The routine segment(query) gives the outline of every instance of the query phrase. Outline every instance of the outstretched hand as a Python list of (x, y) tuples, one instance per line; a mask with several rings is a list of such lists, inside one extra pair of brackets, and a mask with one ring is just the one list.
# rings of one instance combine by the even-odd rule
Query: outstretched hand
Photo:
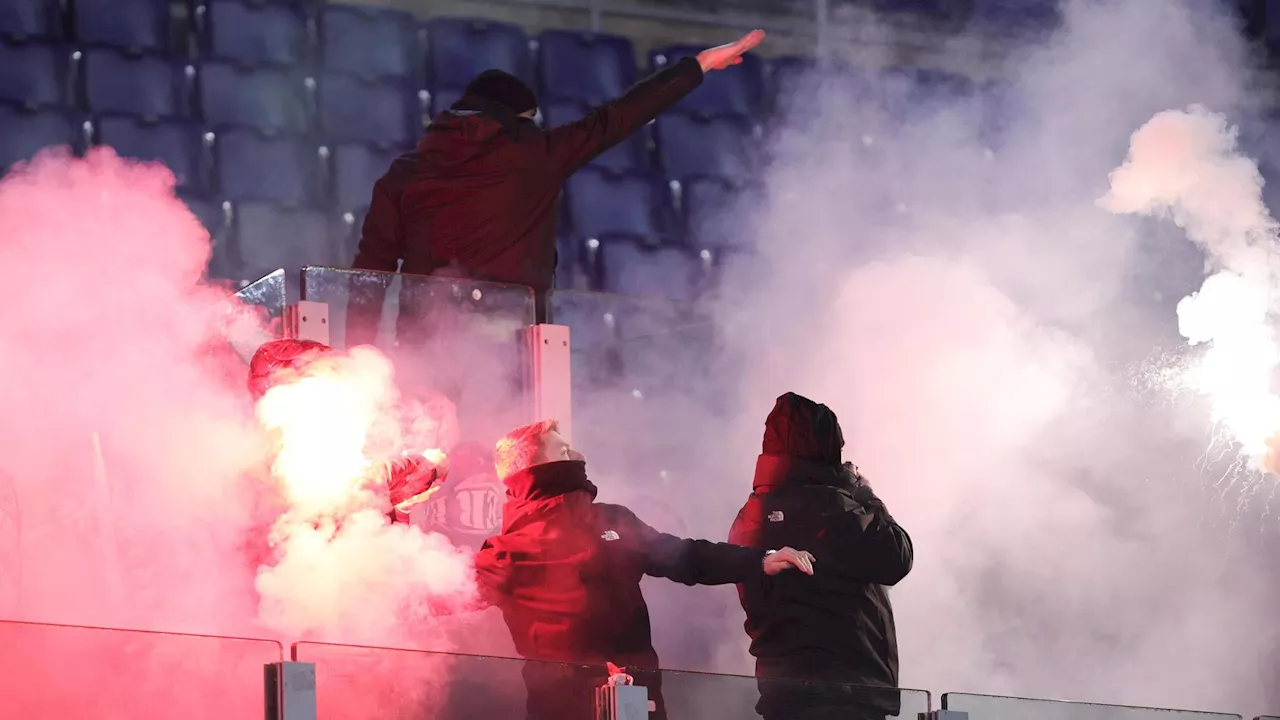
[(793, 568), (811, 576), (814, 572), (815, 557), (807, 551), (798, 551), (789, 547), (785, 547), (775, 552), (769, 553), (763, 561), (763, 568), (765, 573), (772, 576)]
[(713, 70), (721, 70), (741, 63), (743, 55), (756, 47), (762, 42), (766, 35), (765, 31), (757, 29), (752, 31), (737, 41), (704, 50), (697, 55), (697, 59), (704, 73)]

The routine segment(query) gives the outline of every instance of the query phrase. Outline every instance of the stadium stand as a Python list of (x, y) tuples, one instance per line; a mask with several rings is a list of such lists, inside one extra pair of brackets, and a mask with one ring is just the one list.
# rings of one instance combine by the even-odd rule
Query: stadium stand
[(0, 104), (0, 173), (18, 163), (30, 159), (44, 148), (63, 146), (77, 147), (79, 139), (78, 124), (70, 114), (55, 110), (37, 110), (9, 104)]
[(95, 114), (125, 114), (154, 120), (160, 118), (183, 117), (188, 116), (188, 78), (185, 65), (173, 61), (161, 55), (131, 54), (111, 48), (85, 50), (77, 54), (79, 69), (77, 75), (83, 83), (82, 107)]
[[(758, 56), (747, 55), (741, 64), (706, 76), (702, 85), (677, 105), (677, 109), (689, 113), (697, 113), (716, 117), (728, 115), (743, 118), (754, 118), (763, 110), (764, 88), (764, 63)], [(660, 69), (685, 57), (694, 55), (703, 48), (688, 46), (673, 46), (649, 54), (652, 70)]]
[(43, 0), (7, 0), (0, 4), (0, 40), (11, 42), (22, 42), (33, 39), (53, 40), (62, 36), (61, 23), (55, 8)]
[(298, 64), (306, 59), (310, 43), (306, 15), (301, 4), (293, 2), (252, 2), (248, 0), (200, 0), (196, 6), (195, 15), (200, 33), (201, 54), (205, 57), (225, 60), (248, 66), (270, 65), (285, 66)]
[(76, 0), (75, 11), (72, 15), (74, 26), (74, 37), (81, 46), (101, 46), (117, 48), (135, 54), (146, 52), (161, 52), (169, 50), (172, 42), (170, 4), (164, 0)]
[(547, 30), (539, 35), (537, 56), (540, 99), (543, 103), (558, 101), (577, 101), (592, 105), (599, 104), (619, 95), (637, 80), (637, 71), (633, 43), (628, 39), (620, 36), (560, 30)]
[(24, 43), (16, 44), (0, 43), (0, 100), (21, 104), (29, 108), (66, 106), (69, 99), (67, 91), (67, 70), (70, 54), (65, 48), (51, 44)]
[(347, 73), (370, 80), (388, 78), (420, 81), (423, 69), (418, 61), (418, 43), (416, 22), (413, 16), (406, 12), (382, 8), (334, 5), (321, 8), (319, 12), (320, 64), (330, 72)]
[(106, 116), (94, 120), (94, 144), (109, 146), (122, 156), (140, 160), (161, 162), (175, 174), (178, 190), (198, 195), (204, 195), (208, 189), (208, 180), (202, 158), (201, 135), (199, 129), (184, 121), (149, 120), (125, 116)]

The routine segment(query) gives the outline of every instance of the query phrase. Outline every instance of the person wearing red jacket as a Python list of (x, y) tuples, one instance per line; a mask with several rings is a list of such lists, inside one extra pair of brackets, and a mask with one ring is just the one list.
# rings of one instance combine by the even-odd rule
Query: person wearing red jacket
[(587, 477), (585, 460), (560, 436), (556, 422), (548, 420), (520, 427), (498, 441), (494, 457), (498, 475), (507, 489), (500, 534), (487, 540), (475, 559), (478, 583), (484, 602), (500, 608), (518, 654), (534, 662), (524, 664), (528, 720), (590, 720), (594, 689), (607, 680), (606, 662), (622, 666), (648, 689), (655, 706), (654, 720), (666, 718), (660, 689), (659, 660), (652, 643), (649, 613), (639, 584), (645, 575), (670, 579), (688, 585), (715, 585), (747, 582), (793, 569), (813, 574), (812, 555), (788, 548), (767, 552), (724, 543), (684, 539), (656, 531), (623, 506), (595, 502), (597, 489)]
[[(566, 180), (576, 171), (628, 137), (701, 85), (705, 73), (740, 64), (743, 55), (761, 43), (766, 33), (757, 29), (734, 42), (685, 58), (639, 82), (619, 98), (595, 108), (576, 122), (544, 130), (534, 122), (538, 99), (520, 79), (499, 70), (481, 72), (466, 87), (462, 98), (434, 118), (414, 152), (399, 157), (375, 184), (352, 268), (423, 275), (442, 275), (529, 286), (535, 291), (539, 322), (544, 319), (544, 293), (552, 287), (556, 263), (557, 207)], [(352, 284), (347, 327), (348, 345), (373, 343), (386, 285), (361, 282)], [(406, 345), (406, 335), (431, 335), (430, 319), (420, 316), (450, 302), (447, 291), (431, 297), (401, 297), (399, 342)]]

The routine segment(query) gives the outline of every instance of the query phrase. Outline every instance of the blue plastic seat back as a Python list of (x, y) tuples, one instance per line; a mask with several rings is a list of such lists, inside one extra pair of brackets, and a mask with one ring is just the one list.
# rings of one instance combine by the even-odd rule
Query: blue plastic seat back
[(27, 43), (13, 45), (0, 43), (0, 101), (20, 103), (33, 108), (63, 106), (67, 105), (66, 79), (70, 51), (63, 47), (45, 44)]
[[(649, 169), (649, 134), (647, 126), (629, 136), (620, 143), (593, 160), (590, 165), (606, 168), (619, 172), (643, 172)], [(545, 126), (549, 128), (570, 123), (582, 118), (590, 109), (586, 103), (575, 101), (553, 101), (542, 105), (541, 110)]]
[(282, 207), (273, 203), (248, 201), (234, 204), (234, 230), (236, 254), (239, 260), (239, 270), (245, 279), (256, 278), (278, 268), (294, 271), (308, 265), (341, 265), (351, 260), (340, 256), (331, 222), (324, 213), (310, 209)]
[[(1041, 29), (1051, 27), (1059, 21), (1058, 0), (974, 0), (973, 16), (976, 20), (995, 26), (999, 26), (1013, 30), (1026, 29)], [(1267, 12), (1268, 18), (1273, 14)]]
[(76, 0), (74, 11), (72, 15), (76, 38), (81, 45), (115, 47), (135, 52), (167, 50), (170, 46), (170, 9), (167, 0)]
[(309, 40), (306, 16), (302, 5), (289, 1), (261, 2), (250, 2), (246, 0), (204, 0), (205, 5), (203, 50), (206, 56), (254, 65), (293, 65), (305, 60)]
[(386, 150), (359, 144), (340, 144), (331, 148), (334, 180), (335, 196), (338, 212), (361, 212), (369, 207), (374, 185), (389, 169), (392, 163), (402, 152), (395, 149)]
[(286, 137), (264, 137), (250, 130), (232, 130), (219, 133), (215, 140), (220, 196), (231, 201), (264, 200), (296, 206), (309, 205), (318, 199), (318, 184), (322, 176), (318, 148), (305, 140)]
[(48, 0), (0, 0), (0, 40), (6, 39), (20, 41), (35, 39), (56, 39), (61, 37), (62, 33), (56, 5)]
[(58, 111), (33, 111), (13, 105), (0, 104), (0, 175), (18, 162), (29, 160), (45, 147), (68, 146), (76, 147), (79, 143), (80, 131), (78, 123), (68, 114)]
[(613, 175), (605, 170), (587, 167), (574, 174), (566, 183), (566, 195), (568, 215), (578, 238), (601, 238), (605, 236), (619, 234), (652, 241), (657, 239), (661, 234), (655, 219), (655, 211), (659, 206), (657, 199), (658, 190), (650, 178), (639, 175)]
[[(761, 110), (764, 84), (764, 63), (757, 55), (749, 54), (744, 56), (742, 63), (719, 71), (707, 74), (702, 84), (677, 104), (676, 108), (684, 111), (706, 113), (716, 115), (735, 115), (745, 117), (753, 117)], [(674, 63), (685, 57), (695, 56), (703, 48), (678, 45), (650, 53), (652, 67), (656, 70)]]
[(169, 121), (149, 122), (130, 117), (110, 116), (99, 118), (96, 122), (96, 140), (98, 144), (112, 147), (121, 156), (146, 161), (159, 161), (174, 173), (178, 188), (198, 194), (205, 192), (205, 177), (201, 163), (202, 154), (201, 135), (199, 128), (186, 123)]
[(405, 86), (396, 82), (376, 82), (350, 75), (328, 74), (321, 79), (319, 90), (319, 106), (321, 126), (329, 139), (340, 142), (363, 142), (391, 148), (401, 148), (412, 144), (416, 138), (416, 102)]
[(599, 104), (617, 97), (636, 82), (637, 71), (632, 42), (626, 37), (564, 30), (547, 30), (538, 37), (538, 69), (541, 100), (544, 104), (556, 100), (584, 101), (589, 104)]
[(465, 18), (436, 18), (425, 23), (427, 38), (427, 61), (429, 80), (433, 86), (464, 87), (474, 76), (487, 69), (499, 69), (512, 74), (527, 82), (532, 82), (532, 65), (527, 34), (519, 27), (512, 24)]
[(321, 40), (321, 60), (326, 70), (353, 74), (366, 78), (393, 78), (412, 79), (420, 76), (415, 19), (410, 13), (392, 9), (343, 5), (330, 5), (320, 9), (319, 24)]
[(303, 81), (288, 71), (276, 69), (249, 69), (222, 62), (205, 62), (200, 65), (198, 76), (199, 93), (205, 122), (214, 128), (233, 127), (251, 127), (270, 132), (303, 133), (309, 129), (306, 88)]
[(147, 118), (183, 117), (187, 115), (184, 100), (185, 71), (182, 65), (156, 55), (133, 56), (111, 49), (89, 49), (82, 52), (81, 66), (87, 109), (95, 114), (110, 113), (134, 115)]
[(686, 249), (667, 245), (651, 247), (627, 238), (614, 237), (602, 240), (600, 250), (600, 261), (604, 291), (612, 293), (656, 297), (689, 302), (695, 298), (699, 268), (698, 260)]
[(674, 112), (661, 115), (655, 123), (656, 143), (666, 176), (670, 180), (685, 182), (691, 177), (702, 176), (722, 177), (734, 181), (742, 179), (747, 173), (747, 159), (753, 131), (748, 123), (732, 117), (709, 118)]
[(742, 192), (722, 179), (712, 177), (693, 178), (683, 185), (682, 203), (686, 229), (695, 245), (700, 248), (741, 250), (751, 248), (756, 239), (748, 233), (749, 228), (741, 219), (742, 215), (740, 203)]

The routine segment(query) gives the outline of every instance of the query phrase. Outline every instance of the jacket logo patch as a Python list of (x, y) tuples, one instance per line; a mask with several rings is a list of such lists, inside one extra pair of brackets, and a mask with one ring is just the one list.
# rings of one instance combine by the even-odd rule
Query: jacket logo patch
[(784, 519), (784, 515), (782, 511), (775, 510), (769, 513), (768, 518), (769, 522), (782, 522)]
[(615, 541), (620, 539), (619, 534), (613, 530), (606, 530), (600, 537), (605, 541)]

